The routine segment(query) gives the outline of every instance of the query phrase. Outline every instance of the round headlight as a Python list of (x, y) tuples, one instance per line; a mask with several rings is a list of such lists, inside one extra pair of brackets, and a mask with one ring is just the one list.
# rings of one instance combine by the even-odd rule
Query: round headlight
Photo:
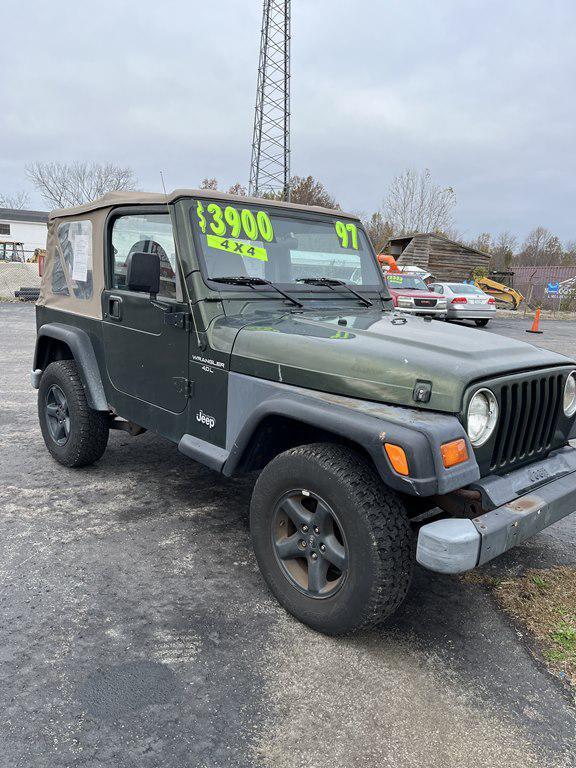
[(476, 392), (470, 401), (468, 408), (467, 419), (467, 431), (470, 441), (474, 447), (478, 447), (486, 443), (492, 434), (496, 426), (498, 418), (498, 404), (495, 396), (492, 391), (485, 389), (481, 389)]
[(564, 414), (569, 417), (573, 416), (576, 412), (576, 371), (572, 371), (567, 378), (564, 389), (563, 404)]

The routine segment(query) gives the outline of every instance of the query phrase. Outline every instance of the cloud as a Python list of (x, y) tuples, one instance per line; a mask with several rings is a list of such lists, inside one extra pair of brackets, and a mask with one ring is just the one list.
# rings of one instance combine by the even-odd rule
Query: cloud
[[(321, 179), (347, 209), (371, 211), (380, 205), (390, 179), (406, 167), (429, 167), (437, 183), (454, 186), (458, 195), (457, 224), (465, 233), (509, 228), (521, 235), (536, 224), (546, 224), (563, 238), (576, 237), (572, 208), (576, 173), (574, 80), (576, 75), (576, 5), (570, 0), (543, 3), (536, 0), (451, 0), (395, 2), (316, 0), (294, 0), (293, 5), (292, 78), (292, 166), (295, 173), (312, 173)], [(222, 0), (216, 4), (170, 0), (158, 4), (149, 0), (102, 0), (97, 6), (60, 0), (29, 6), (15, 0), (5, 0), (2, 11), (13, 40), (27, 41), (20, 49), (5, 45), (0, 50), (0, 190), (10, 192), (25, 186), (24, 164), (34, 160), (100, 160), (132, 165), (146, 189), (159, 189), (162, 169), (169, 186), (194, 186), (205, 176), (217, 176), (223, 183), (248, 182), (259, 41), (261, 4)]]

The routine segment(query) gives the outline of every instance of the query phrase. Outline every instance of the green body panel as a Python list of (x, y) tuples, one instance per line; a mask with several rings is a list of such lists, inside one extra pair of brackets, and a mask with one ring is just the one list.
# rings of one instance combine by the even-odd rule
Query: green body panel
[[(108, 377), (114, 389), (123, 394), (176, 414), (184, 412), (188, 401), (185, 383), (188, 379), (188, 335), (180, 329), (165, 324), (163, 311), (152, 306), (149, 300), (129, 291), (116, 289), (103, 291), (102, 300), (103, 315), (102, 330), (102, 339), (106, 355), (106, 368)], [(186, 311), (186, 305), (174, 302), (174, 311)], [(120, 316), (114, 318), (114, 311)]]
[[(255, 321), (246, 315), (229, 316), (213, 323), (209, 335), (212, 343), (223, 351), (228, 344), (232, 352), (230, 369), (244, 374), (298, 386), (375, 401), (453, 413), (461, 411), (464, 391), (472, 382), (502, 374), (565, 364), (567, 358), (522, 342), (464, 327), (376, 310), (351, 310), (335, 313), (327, 309), (297, 313), (271, 313)], [(426, 405), (413, 403), (413, 390), (417, 380), (432, 381), (432, 397)], [(344, 317), (347, 325), (337, 322)]]

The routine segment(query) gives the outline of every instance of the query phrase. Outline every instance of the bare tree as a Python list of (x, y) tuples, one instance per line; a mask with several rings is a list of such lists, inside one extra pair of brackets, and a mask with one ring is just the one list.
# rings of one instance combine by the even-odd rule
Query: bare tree
[(508, 271), (512, 264), (517, 247), (517, 239), (512, 233), (505, 231), (498, 236), (492, 248), (491, 255), (491, 269)]
[(240, 196), (247, 196), (247, 191), (246, 187), (239, 182), (237, 182), (228, 189), (228, 193)]
[[(293, 176), (291, 180), (290, 188), (291, 192), (291, 202), (298, 203), (304, 205), (325, 207), (330, 208), (340, 208), (335, 200), (328, 192), (320, 181), (315, 180), (312, 176), (305, 177)], [(200, 185), (200, 189), (218, 191), (219, 185), (217, 178), (204, 178)], [(239, 182), (237, 182), (228, 189), (228, 193), (243, 196), (247, 195), (247, 189)], [(285, 199), (283, 193), (267, 192), (262, 195), (262, 199), (277, 200)]]
[[(340, 207), (336, 200), (326, 189), (322, 183), (310, 175), (306, 177), (293, 176), (290, 181), (290, 202), (308, 206), (316, 206), (334, 209), (339, 209)], [(268, 192), (261, 195), (264, 199), (283, 200), (284, 196), (283, 192)]]
[(441, 230), (437, 230), (436, 233), (445, 237), (455, 242), (461, 243), (465, 242), (465, 237), (455, 226), (451, 226)]
[(26, 208), (29, 204), (29, 195), (24, 191), (20, 191), (11, 195), (0, 195), (0, 207), (20, 210)]
[(483, 232), (474, 240), (469, 243), (470, 247), (487, 254), (490, 254), (493, 246), (492, 241), (492, 237), (491, 233)]
[(318, 206), (333, 209), (337, 209), (340, 207), (334, 197), (329, 193), (321, 182), (309, 175), (308, 177), (293, 176), (290, 183), (291, 193), (291, 202), (309, 206)]
[(558, 237), (544, 227), (540, 226), (532, 230), (525, 239), (522, 250), (517, 257), (518, 263), (526, 265), (545, 266), (561, 264), (564, 258), (564, 250)]
[(27, 174), (44, 199), (49, 205), (61, 208), (73, 206), (93, 201), (111, 191), (134, 190), (138, 184), (132, 168), (117, 166), (113, 164), (106, 164), (75, 162), (71, 163), (51, 162), (35, 162), (26, 167)]
[(558, 265), (562, 264), (564, 257), (564, 249), (560, 240), (557, 236), (553, 235), (548, 241), (546, 247), (546, 265)]
[(572, 240), (567, 242), (566, 245), (562, 263), (565, 266), (576, 266), (576, 241)]
[(409, 169), (393, 179), (384, 204), (384, 214), (393, 227), (395, 235), (399, 235), (418, 232), (431, 232), (444, 233), (453, 226), (452, 212), (456, 203), (456, 196), (452, 187), (442, 187), (434, 184), (429, 169), (420, 172)]
[(389, 222), (386, 220), (382, 211), (377, 211), (363, 222), (367, 233), (377, 253), (381, 253), (390, 238), (393, 234), (393, 229)]
[[(217, 178), (204, 178), (200, 184), (200, 189), (207, 190), (219, 191), (219, 184)], [(247, 192), (246, 188), (239, 182), (237, 182), (228, 189), (228, 193), (241, 196), (246, 196)]]

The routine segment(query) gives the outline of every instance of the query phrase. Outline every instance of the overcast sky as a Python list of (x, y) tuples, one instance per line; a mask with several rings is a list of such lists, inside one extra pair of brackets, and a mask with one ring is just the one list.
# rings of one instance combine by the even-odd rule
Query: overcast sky
[[(406, 168), (429, 168), (438, 184), (453, 186), (457, 194), (456, 227), (467, 237), (509, 229), (519, 235), (542, 223), (564, 239), (576, 238), (574, 208), (576, 188), (576, 1), (564, 0), (293, 0), (292, 89), (292, 173), (318, 176), (347, 210), (371, 212), (380, 206), (391, 178)], [(169, 187), (196, 186), (204, 176), (217, 177), (222, 185), (248, 181), (262, 4), (261, 0), (219, 0), (209, 3), (192, 0), (102, 0), (92, 3), (70, 0), (2, 0), (3, 43), (0, 47), (0, 194), (28, 188), (33, 206), (46, 207), (25, 180), (24, 165), (33, 160), (82, 160), (111, 161), (133, 167), (144, 190), (159, 190), (161, 169)]]

